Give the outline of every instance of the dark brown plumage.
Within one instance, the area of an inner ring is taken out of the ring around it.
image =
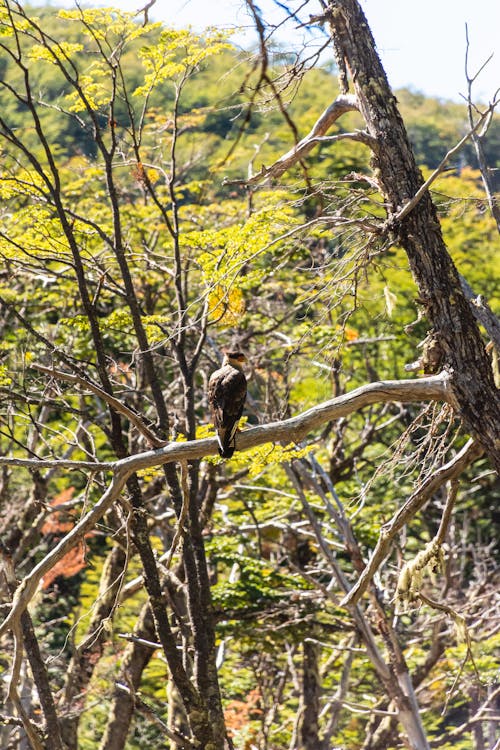
[[[219,452],[222,457],[229,458],[233,455],[235,448],[235,435],[245,402],[247,390],[247,382],[241,367],[246,360],[245,355],[238,351],[232,351],[225,354],[222,366],[211,375],[208,387],[208,400],[219,444]]]

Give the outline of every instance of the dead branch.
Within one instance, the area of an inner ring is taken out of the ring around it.
[[[425,603],[431,606],[435,603],[435,608],[452,615],[456,623],[458,616],[451,607],[435,602],[421,592],[423,575],[427,571],[436,568],[443,568],[444,564],[443,546],[448,529],[456,499],[459,484],[457,476],[450,481],[445,506],[438,531],[434,537],[420,550],[414,558],[404,564],[399,574],[395,597],[396,605],[396,610],[402,613],[407,611],[409,605],[420,598]]]
[[[500,207],[497,199],[495,195],[495,191],[483,146],[482,140],[491,122],[493,114],[493,110],[491,109],[489,121],[487,120],[481,133],[475,131],[472,136],[472,140],[476,155],[480,172],[490,211],[495,221],[497,228],[500,234]],[[472,88],[475,81],[486,65],[490,62],[493,55],[490,55],[488,58],[474,75],[469,74],[469,54],[470,44],[467,24],[465,25],[466,39],[465,68],[465,73],[467,84],[467,103],[469,123],[472,129],[474,125],[474,109],[472,101]]]
[[[460,282],[462,291],[469,302],[475,318],[484,328],[499,352],[500,352],[500,320],[491,309],[485,298],[481,295],[476,295],[475,293],[464,277],[460,274]]]
[[[37,364],[31,364],[32,368],[49,375],[59,380],[80,385],[87,390],[101,398],[113,409],[127,418],[135,427],[139,433],[143,435],[151,446],[156,448],[164,446],[166,442],[161,440],[145,425],[140,416],[116,398],[98,386],[82,377]]]
[[[451,157],[458,153],[465,143],[474,136],[491,117],[493,112],[500,100],[495,100],[481,116],[476,123],[458,143],[446,153],[438,166],[429,177],[421,186],[412,198],[394,215],[389,218],[391,225],[400,221],[412,211],[432,184],[443,171]]]
[[[18,627],[19,619],[22,613],[26,608],[36,592],[41,579],[54,565],[88,533],[103,516],[112,504],[119,496],[128,478],[134,472],[122,467],[117,470],[110,484],[97,503],[75,526],[33,569],[21,582],[14,593],[11,610],[9,614],[0,626],[0,635],[10,628]]]
[[[342,601],[341,606],[347,606],[356,603],[367,589],[374,575],[389,553],[392,541],[398,532],[423,506],[437,489],[447,481],[456,477],[471,463],[479,457],[483,452],[482,448],[471,439],[454,458],[435,472],[414,492],[389,523],[385,524],[381,529],[378,541],[367,565],[356,583]]]
[[[267,178],[277,178],[310,153],[313,148],[321,139],[336,120],[348,111],[358,110],[357,98],[352,95],[341,95],[322,113],[308,134],[291,149],[269,167],[262,167],[259,173],[243,181],[225,181],[225,184],[235,184],[255,185]],[[365,142],[369,140],[368,134],[360,133],[342,134],[344,138],[348,137]],[[332,137],[338,141],[338,136]]]
[[[174,732],[166,725],[149,704],[142,699],[138,693],[132,694],[130,687],[122,683],[116,683],[116,689],[128,695],[132,695],[135,707],[142,713],[160,727],[163,733],[179,747],[188,750],[196,746],[188,738],[178,732]]]
[[[236,450],[244,451],[265,443],[297,443],[313,430],[326,422],[338,419],[373,403],[390,401],[407,402],[434,400],[450,401],[452,397],[449,387],[449,374],[445,371],[437,375],[413,380],[383,381],[364,385],[348,393],[317,405],[295,417],[285,420],[255,427],[238,434],[236,438]],[[17,623],[21,614],[35,594],[40,581],[49,570],[94,527],[120,495],[128,478],[137,471],[174,462],[189,461],[218,453],[216,437],[179,443],[169,443],[167,446],[101,465],[114,473],[111,483],[96,504],[73,528],[33,569],[23,580],[15,592],[10,613],[0,626],[0,635]],[[46,462],[38,459],[11,459],[1,456],[0,465],[13,465],[35,468],[46,466]],[[51,466],[80,469],[89,462],[67,461],[49,461]],[[96,464],[89,464],[95,470]]]
[[[235,447],[239,451],[245,451],[263,444],[283,442],[288,443],[299,442],[309,433],[324,423],[342,418],[368,405],[394,401],[404,403],[427,401],[442,401],[453,404],[454,400],[450,384],[450,374],[444,371],[439,374],[423,378],[369,383],[343,395],[319,404],[296,416],[282,421],[253,427],[237,434]],[[12,465],[31,469],[52,468],[107,470],[126,473],[127,477],[136,471],[179,461],[188,461],[218,454],[216,437],[182,442],[172,442],[160,448],[133,455],[117,461],[103,462],[91,462],[74,460],[40,459],[24,459],[5,456],[0,457],[0,465]]]
[[[479,721],[487,721],[491,719],[488,714],[495,705],[495,702],[500,694],[500,687],[496,687],[487,697],[477,711],[475,715],[460,725],[454,728],[443,736],[430,742],[431,747],[442,747],[444,741],[449,742],[459,737],[470,730],[472,724]],[[500,746],[497,744],[493,746],[493,750],[496,750]]]

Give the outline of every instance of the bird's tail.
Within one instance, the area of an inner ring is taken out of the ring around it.
[[[236,428],[232,431],[226,429],[223,434],[222,431],[217,434],[218,446],[219,453],[221,457],[226,458],[230,458],[233,456],[235,449],[235,436]]]

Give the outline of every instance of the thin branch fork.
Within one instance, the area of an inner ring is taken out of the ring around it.
[[[410,213],[440,174],[442,173],[451,157],[458,153],[466,142],[476,134],[488,122],[500,100],[496,99],[480,117],[476,123],[457,144],[448,151],[443,158],[438,166],[429,177],[421,186],[415,194],[395,215],[391,216],[389,220],[391,225],[399,222]]]
[[[133,692],[129,686],[118,682],[114,684],[118,690],[132,697],[135,705],[139,711],[148,717],[156,724],[160,727],[163,733],[178,746],[186,750],[192,749],[196,746],[186,737],[178,732],[172,731],[161,719],[156,713],[153,708],[136,693]],[[156,647],[159,647],[158,644],[152,644]]]
[[[469,730],[473,723],[490,721],[491,717],[488,715],[488,711],[494,710],[495,703],[500,695],[500,687],[496,687],[488,696],[483,703],[478,709],[475,715],[460,725],[447,732],[445,736],[431,741],[431,747],[441,748],[444,741],[448,742],[459,737]],[[496,750],[500,746],[498,743],[493,746],[492,750]]]
[[[241,452],[266,443],[284,442],[288,443],[299,442],[310,432],[326,422],[338,419],[373,403],[394,401],[406,403],[433,400],[452,402],[448,373],[444,371],[438,375],[413,380],[384,381],[367,384],[341,396],[319,404],[297,416],[286,420],[248,429],[236,435],[236,448]],[[33,569],[22,581],[15,592],[10,613],[0,626],[0,635],[16,626],[22,613],[32,599],[43,576],[92,529],[119,497],[129,477],[139,470],[158,466],[177,461],[182,462],[217,454],[218,450],[216,437],[179,443],[175,442],[161,448],[99,465],[114,472],[109,486],[94,506]],[[0,465],[12,464],[29,468],[44,466],[46,462],[35,459],[11,459],[1,456]],[[78,469],[82,469],[82,461],[50,461],[51,466]]]

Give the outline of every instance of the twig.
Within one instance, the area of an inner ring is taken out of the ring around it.
[[[156,713],[137,693],[133,693],[129,687],[122,683],[115,683],[117,689],[131,696],[134,704],[142,713],[152,719],[161,729],[166,736],[175,743],[176,746],[184,750],[188,750],[196,746],[186,737],[177,732],[173,732],[161,719]]]
[[[31,721],[25,710],[18,693],[17,687],[20,677],[23,655],[23,641],[21,621],[18,619],[13,623],[12,630],[14,645],[14,654],[12,662],[12,670],[8,681],[7,694],[20,718],[28,739],[33,750],[44,750],[39,733]],[[16,580],[12,562],[9,556],[2,553],[2,565],[7,585],[9,589],[14,589],[16,584]]]
[[[452,729],[443,736],[441,735],[438,739],[430,741],[431,747],[442,747],[444,742],[447,742],[458,737],[468,731],[472,723],[479,721],[487,721],[488,717],[482,717],[490,705],[494,705],[496,700],[500,694],[500,687],[498,685],[486,699],[474,716],[466,721],[462,724]],[[491,750],[496,750],[499,745],[495,745]]]
[[[181,538],[183,538],[186,532],[184,525],[188,513],[190,498],[188,483],[188,465],[186,461],[180,461],[181,471],[182,506],[177,523],[177,527],[168,554],[165,565],[168,570],[170,566],[178,544]]]
[[[26,608],[36,592],[40,581],[47,572],[71,549],[88,533],[103,516],[112,504],[119,496],[128,478],[134,472],[126,467],[121,467],[114,476],[109,486],[95,505],[73,528],[33,569],[22,581],[15,591],[10,612],[0,627],[0,635],[10,629],[17,627],[21,614]]]
[[[476,295],[466,279],[460,273],[459,277],[462,291],[469,302],[474,316],[484,327],[488,335],[495,345],[500,353],[500,319],[494,314],[485,298],[481,295]]]
[[[428,569],[443,568],[443,545],[450,521],[458,490],[458,477],[451,479],[444,510],[437,533],[413,558],[404,564],[399,574],[395,597],[397,614],[405,612],[408,604],[420,598],[425,603],[447,613],[453,618],[457,631],[466,627],[462,617],[450,607],[444,604],[434,603],[432,599],[425,597],[422,591],[423,575]]]
[[[356,603],[367,589],[376,572],[389,553],[392,541],[398,532],[423,506],[437,489],[448,480],[458,476],[466,467],[480,456],[483,452],[482,448],[471,439],[455,457],[430,476],[410,497],[389,523],[385,524],[381,529],[379,538],[369,561],[357,582],[343,600],[340,606],[347,606]]]
[[[484,188],[491,213],[496,223],[497,229],[500,233],[500,208],[495,193],[482,143],[482,140],[491,122],[493,114],[493,110],[491,110],[491,116],[481,133],[474,133],[472,139]],[[470,126],[473,126],[472,86],[482,71],[494,56],[490,55],[476,73],[475,75],[471,76],[468,69],[468,63],[470,43],[467,24],[465,25],[466,41],[465,66],[465,73],[467,84],[467,99],[468,115]]]
[[[439,165],[413,196],[395,215],[391,216],[389,220],[391,225],[401,221],[404,217],[408,215],[419,202],[431,185],[443,171],[450,158],[456,154],[462,147],[483,125],[488,119],[499,102],[499,100],[495,100],[481,116],[477,122],[461,140],[452,148],[446,153]]]
[[[98,386],[80,376],[71,374],[37,364],[31,364],[32,368],[63,381],[77,384],[101,398],[116,411],[126,417],[147,440],[150,445],[155,448],[164,446],[167,442],[161,440],[147,427],[136,413],[116,398]]]

